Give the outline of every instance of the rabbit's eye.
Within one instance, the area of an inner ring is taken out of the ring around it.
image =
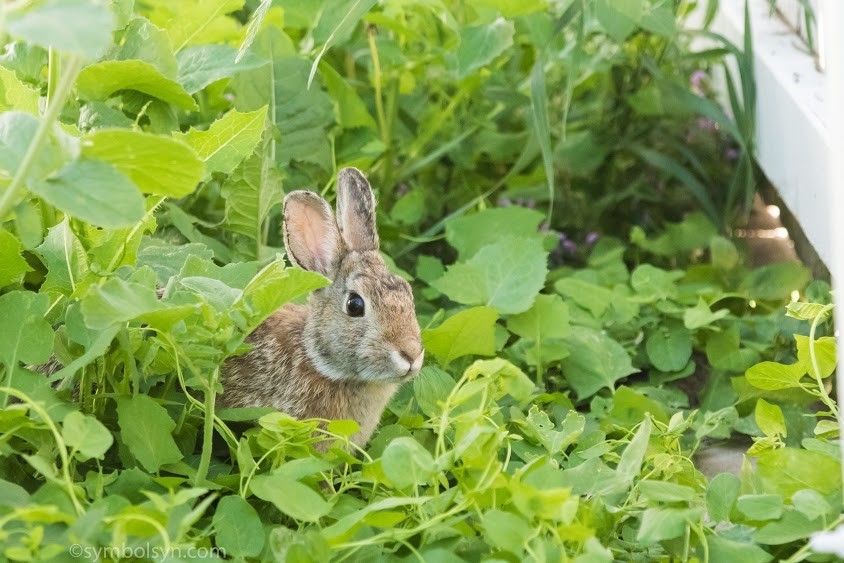
[[[365,303],[362,297],[355,292],[351,292],[346,303],[346,311],[349,316],[354,317],[363,317],[365,310]]]

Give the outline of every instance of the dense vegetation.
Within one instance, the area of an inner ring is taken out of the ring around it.
[[[177,0],[46,0],[1,5],[5,47],[0,70],[0,558],[19,560],[150,558],[198,559],[508,561],[799,561],[809,557],[808,536],[841,523],[837,407],[828,393],[835,360],[829,287],[792,262],[748,270],[741,249],[726,236],[753,196],[753,93],[747,44],[739,49],[705,30],[689,31],[684,21],[696,9],[704,26],[716,3],[654,0],[381,0]],[[366,451],[350,447],[353,421],[298,420],[267,409],[214,409],[222,362],[246,349],[244,338],[274,310],[327,282],[321,276],[285,266],[279,226],[281,194],[303,187],[333,198],[336,169],[351,165],[366,171],[379,197],[379,231],[392,268],[413,282],[428,363],[418,378],[400,389]],[[741,473],[706,477],[695,466],[695,454],[712,442],[732,438],[750,447]],[[707,97],[711,73],[729,59],[739,73],[727,75],[730,117]],[[52,360],[55,371],[47,378],[32,367]],[[691,51],[694,37],[708,39],[710,48]],[[334,447],[319,455],[313,444],[329,439]]]

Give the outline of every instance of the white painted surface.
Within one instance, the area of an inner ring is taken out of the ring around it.
[[[822,260],[829,266],[832,255],[832,237],[829,214],[830,197],[829,186],[829,138],[827,109],[825,101],[827,93],[827,77],[817,69],[813,57],[788,25],[777,16],[770,16],[769,0],[749,0],[754,47],[757,94],[757,160],[789,209],[797,218]],[[743,43],[744,15],[744,0],[721,0],[719,11],[712,28],[740,47]],[[824,0],[832,4],[840,4],[843,0]],[[838,26],[837,35],[841,34],[842,27]]]

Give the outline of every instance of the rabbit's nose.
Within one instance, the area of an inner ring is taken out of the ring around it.
[[[420,343],[416,341],[408,341],[397,347],[398,354],[407,364],[409,372],[415,372],[422,368],[421,367],[424,355],[424,351]]]

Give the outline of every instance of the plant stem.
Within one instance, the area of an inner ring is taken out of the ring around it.
[[[74,84],[82,65],[81,59],[77,56],[73,56],[68,61],[64,73],[55,90],[55,95],[51,100],[35,134],[29,145],[25,154],[13,177],[12,181],[0,197],[0,222],[4,220],[14,205],[24,187],[24,183],[31,167],[37,157],[42,145],[47,138]]]
[[[200,460],[194,482],[196,486],[201,486],[206,479],[210,464],[213,434],[214,415],[216,392],[215,385],[219,377],[219,367],[214,370],[211,380],[205,393],[204,403],[203,440]]]
[[[382,139],[385,145],[385,152],[389,152],[390,134],[387,125],[386,115],[382,97],[382,77],[379,57],[374,37],[375,31],[371,27],[368,31],[368,39],[370,51],[373,62],[373,80],[375,92],[375,98],[377,115]]]
[[[809,339],[809,350],[812,367],[812,375],[815,379],[819,388],[820,398],[829,409],[837,420],[839,417],[839,412],[836,405],[827,392],[819,367],[815,350],[815,335],[817,327],[821,319],[834,307],[831,303],[822,308],[818,313],[813,320],[810,328]]]

